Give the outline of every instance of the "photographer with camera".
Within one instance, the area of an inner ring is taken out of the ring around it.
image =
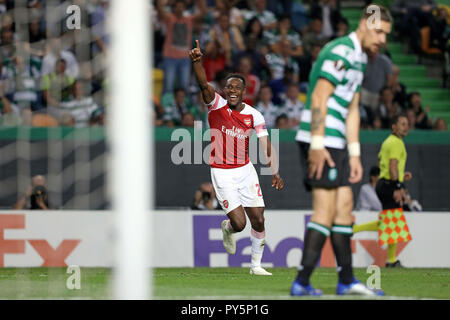
[[[219,204],[216,198],[215,192],[212,183],[208,182],[203,182],[200,186],[199,190],[196,191],[194,197],[194,201],[192,209],[197,210],[214,210],[219,209]]]
[[[46,187],[46,181],[44,177],[40,175],[37,175],[31,178],[31,185],[24,194],[18,200],[13,206],[14,210],[26,209],[35,210],[49,210],[48,199],[48,193]]]

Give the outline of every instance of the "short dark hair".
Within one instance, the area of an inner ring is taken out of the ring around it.
[[[375,166],[371,167],[369,174],[371,176],[369,177],[378,176],[380,175],[380,168],[378,166]]]
[[[375,13],[371,10],[368,9],[373,6],[377,6],[380,10],[380,19],[383,21],[392,23],[394,21],[393,20],[392,16],[387,8],[381,5],[375,4],[369,4],[363,9],[363,13],[361,19],[367,19],[373,15]]]
[[[391,122],[391,126],[398,123],[399,119],[403,117],[407,119],[408,119],[407,115],[405,115],[407,114],[402,112],[402,113],[396,115],[392,118]]]
[[[240,74],[234,73],[229,75],[228,75],[225,80],[226,82],[230,79],[235,78],[239,79],[243,82],[244,86],[246,86],[246,82],[245,77]]]

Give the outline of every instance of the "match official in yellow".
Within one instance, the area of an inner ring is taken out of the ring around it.
[[[407,117],[404,115],[398,115],[393,119],[392,126],[392,132],[382,145],[378,155],[380,171],[380,178],[376,186],[376,193],[382,204],[382,210],[379,214],[379,220],[363,224],[353,226],[353,232],[356,233],[362,231],[378,231],[379,244],[383,246],[387,245],[388,251],[388,255],[386,267],[403,267],[396,256],[397,242],[407,242],[412,239],[403,211],[404,181],[410,180],[413,175],[409,172],[405,172],[405,168],[407,157],[407,153],[403,139],[408,133],[409,126]]]

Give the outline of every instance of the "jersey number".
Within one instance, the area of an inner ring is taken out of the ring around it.
[[[255,184],[255,185],[257,188],[257,195],[260,197],[262,197],[260,185],[259,184]]]

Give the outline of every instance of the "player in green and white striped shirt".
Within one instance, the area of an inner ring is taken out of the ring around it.
[[[359,92],[367,59],[366,52],[377,52],[381,46],[385,44],[387,35],[391,30],[392,19],[387,9],[377,5],[369,5],[364,10],[357,30],[346,36],[338,38],[323,47],[310,73],[308,97],[296,138],[299,142],[305,175],[305,187],[313,191],[313,214],[307,226],[301,263],[297,277],[291,287],[291,295],[320,295],[321,291],[313,288],[309,281],[311,275],[320,257],[321,251],[327,237],[330,236],[338,268],[338,279],[336,294],[382,295],[383,291],[376,291],[368,288],[362,284],[353,276],[351,247],[353,196],[350,184],[359,182],[362,177],[362,167],[360,159],[359,128],[360,124],[359,107]]]

